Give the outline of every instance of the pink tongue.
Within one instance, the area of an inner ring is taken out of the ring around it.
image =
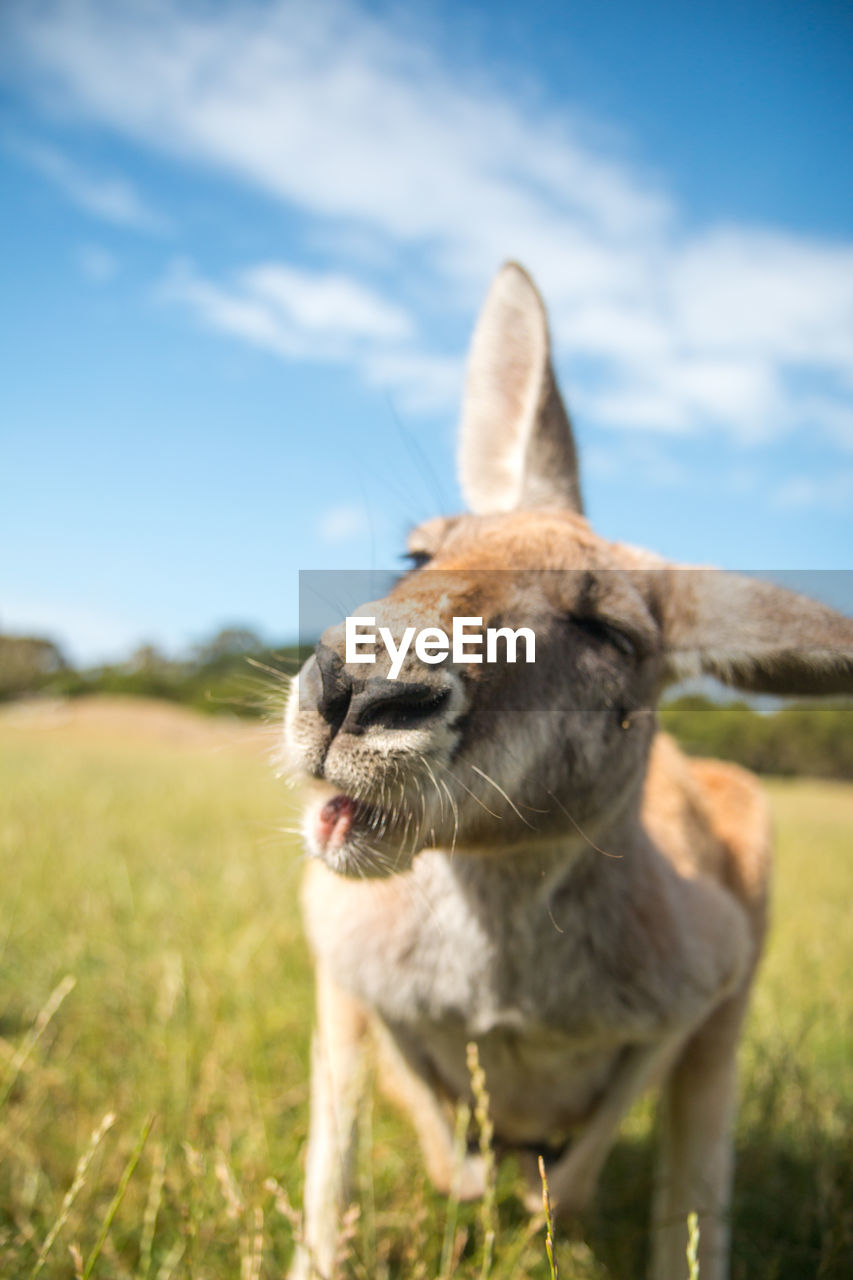
[[[324,846],[338,847],[344,843],[354,823],[356,808],[355,801],[341,793],[335,796],[325,804],[319,813],[316,822],[318,840]]]

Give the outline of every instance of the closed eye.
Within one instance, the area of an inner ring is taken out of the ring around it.
[[[418,551],[412,552],[408,551],[402,554],[400,558],[408,562],[408,563],[396,580],[396,583],[404,582],[410,576],[428,564],[432,558],[429,553],[422,551]]]
[[[586,635],[597,644],[608,644],[627,656],[633,658],[638,657],[638,647],[634,640],[621,629],[603,619],[593,616],[574,616],[571,621]]]
[[[421,568],[428,564],[432,558],[431,554],[425,551],[420,550],[418,551],[409,551],[405,552],[403,558],[409,562],[410,570],[416,570]]]

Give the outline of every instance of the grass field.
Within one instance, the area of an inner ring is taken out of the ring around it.
[[[250,1279],[282,1275],[292,1249],[291,1200],[298,1205],[307,1114],[307,1059],[311,1012],[311,974],[299,926],[300,851],[293,836],[294,800],[270,774],[263,730],[199,719],[178,709],[115,702],[0,721],[0,1276]],[[774,925],[744,1047],[734,1223],[734,1278],[786,1279],[853,1276],[853,786],[795,781],[770,784],[779,833]],[[353,1225],[348,1272],[359,1277],[437,1277],[444,1243],[457,1241],[445,1202],[427,1190],[409,1129],[378,1099],[363,1113],[359,1219]],[[653,1110],[647,1102],[634,1111],[608,1164],[596,1207],[557,1248],[562,1276],[626,1279],[642,1275],[651,1172]],[[542,1224],[528,1225],[516,1197],[515,1171],[507,1165],[498,1181],[499,1230],[492,1277],[548,1276]],[[457,1277],[480,1275],[480,1211],[469,1205],[459,1211]]]

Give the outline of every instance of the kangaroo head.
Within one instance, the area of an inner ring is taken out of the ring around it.
[[[637,818],[655,721],[655,703],[668,680],[704,671],[740,688],[795,693],[841,692],[853,687],[853,623],[818,604],[752,578],[670,565],[652,554],[595,535],[583,516],[575,445],[551,366],[546,315],[536,288],[521,267],[509,263],[497,274],[472,340],[460,433],[459,474],[470,514],[428,521],[409,535],[413,567],[383,599],[360,607],[359,616],[373,621],[348,650],[346,624],[327,630],[291,692],[286,717],[286,750],[295,767],[320,785],[305,814],[308,849],[341,873],[371,877],[405,869],[420,848],[438,846],[491,856],[577,842],[580,835],[613,841]],[[492,641],[449,644],[455,620]],[[535,638],[534,661],[524,661],[519,651],[530,636],[506,634],[524,628]]]

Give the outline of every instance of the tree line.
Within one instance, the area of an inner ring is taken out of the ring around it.
[[[154,645],[141,646],[124,661],[79,669],[72,665],[54,642],[44,637],[0,635],[0,702],[30,696],[72,697],[102,693],[157,697],[208,712],[260,717],[281,704],[281,691],[311,650],[294,644],[270,646],[249,628],[228,626],[178,659],[165,656]],[[786,776],[798,775],[853,780],[853,704],[844,700],[797,702],[769,712],[745,701],[723,702],[693,693],[667,702],[660,708],[660,726],[673,735],[688,753],[731,760],[759,773]]]
[[[720,703],[699,694],[674,699],[660,707],[660,726],[673,735],[688,754],[714,757],[732,761],[759,773],[783,776],[804,775],[823,778],[853,780],[853,704],[848,700],[838,699],[789,703],[768,713],[744,701]]]
[[[135,695],[163,699],[212,713],[229,713],[247,717],[263,715],[310,650],[301,657],[299,645],[270,646],[247,627],[226,627],[179,658],[168,657],[150,643],[139,647],[125,660],[82,668],[73,666],[55,643],[42,637],[0,635],[0,702],[29,696],[74,697],[89,694]]]

